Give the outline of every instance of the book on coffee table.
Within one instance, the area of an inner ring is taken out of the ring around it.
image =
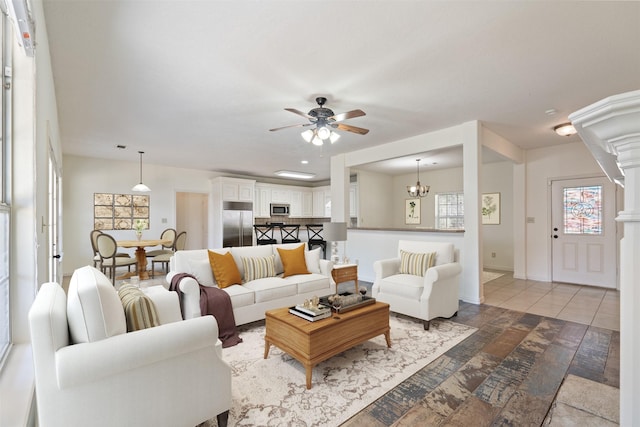
[[[315,307],[307,307],[299,304],[295,306],[295,309],[302,312],[307,314],[313,316],[321,315],[331,311],[331,307],[327,305],[319,304]]]
[[[324,319],[330,317],[332,313],[330,309],[327,310],[314,315],[307,312],[301,311],[296,306],[289,308],[289,313],[293,314],[306,320],[310,321],[314,321]]]

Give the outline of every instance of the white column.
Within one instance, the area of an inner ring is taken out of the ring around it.
[[[619,183],[624,183],[624,210],[618,213],[617,221],[623,222],[624,236],[621,242],[620,253],[620,334],[621,338],[620,359],[620,425],[625,426],[640,425],[640,406],[637,402],[640,391],[640,312],[640,254],[640,90],[610,97],[582,109],[569,116],[581,137],[607,175],[613,180]]]

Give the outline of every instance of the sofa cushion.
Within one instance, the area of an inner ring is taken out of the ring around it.
[[[189,271],[185,272],[194,276],[200,285],[204,286],[212,287],[216,286],[213,275],[211,262],[207,259],[200,260],[196,260],[190,259],[188,263],[190,267]]]
[[[310,251],[305,251],[305,260],[307,269],[311,273],[321,273],[320,266],[320,247]]]
[[[281,248],[276,248],[282,261],[284,271],[282,277],[286,277],[299,274],[309,274],[307,267],[304,253],[305,251],[305,246],[304,244],[295,249],[289,250]]]
[[[241,277],[245,277],[244,267],[242,262],[242,258],[245,257],[249,258],[252,257],[266,257],[273,254],[273,250],[271,249],[270,245],[260,245],[258,246],[233,247],[229,250],[233,256],[237,266],[240,272]]]
[[[408,274],[420,276],[424,276],[427,269],[433,266],[435,259],[435,252],[423,253],[417,253],[400,250],[401,259],[399,273],[404,274]]]
[[[287,277],[285,280],[292,282],[297,283],[298,294],[313,292],[317,292],[320,297],[328,294],[330,290],[330,286],[331,282],[328,277],[321,274],[312,273],[310,274],[296,275]]]
[[[255,302],[255,294],[252,290],[240,285],[232,285],[223,289],[230,297],[232,305],[234,309],[241,307],[253,305]]]
[[[154,302],[137,287],[133,285],[127,284],[122,286],[117,290],[125,313],[128,332],[159,326],[160,324],[157,311]]]
[[[297,285],[295,282],[291,282],[279,277],[272,277],[268,278],[258,279],[246,283],[242,286],[251,290],[255,293],[255,303],[259,303],[296,295],[297,293]]]
[[[208,251],[209,258],[215,279],[221,289],[234,284],[241,284],[241,276],[232,254],[229,252],[223,255],[212,251]]]
[[[268,277],[275,277],[275,256],[272,254],[266,257],[242,257],[242,261],[244,270],[244,281],[247,282],[257,279]]]
[[[380,283],[380,293],[387,293],[407,298],[413,300],[419,300],[424,288],[424,280],[421,276],[406,274],[397,274],[384,278]]]
[[[453,243],[443,242],[433,242],[417,241],[399,240],[399,250],[404,250],[408,252],[423,253],[436,252],[436,258],[434,264],[436,266],[450,263],[455,261],[455,249]],[[399,251],[397,256],[400,257]]]
[[[70,280],[67,301],[67,315],[72,341],[76,343],[93,342],[121,334],[126,333],[127,329],[124,311],[118,295],[111,282],[103,273],[91,266],[87,266],[75,270]]]

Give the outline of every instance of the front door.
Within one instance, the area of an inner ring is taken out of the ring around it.
[[[552,181],[552,281],[616,288],[617,278],[617,243],[615,217],[615,186],[604,177]]]

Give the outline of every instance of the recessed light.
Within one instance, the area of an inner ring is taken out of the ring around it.
[[[315,177],[315,174],[300,172],[292,171],[280,170],[273,173],[276,175],[283,177],[301,179],[310,179]]]
[[[303,160],[302,159],[301,164],[307,164],[310,162],[307,160]]]

